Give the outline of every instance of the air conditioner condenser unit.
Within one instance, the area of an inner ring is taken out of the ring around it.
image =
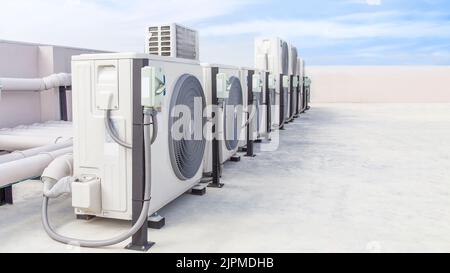
[[[276,113],[273,119],[275,121],[273,129],[283,128],[289,114],[289,109],[288,98],[290,85],[289,68],[289,44],[280,38],[257,38],[255,41],[255,64],[256,68],[269,71],[275,79],[271,79],[272,82],[276,80],[275,93],[275,105],[279,108],[279,113]]]
[[[296,47],[292,45],[291,45],[289,50],[290,54],[289,61],[289,68],[290,84],[288,100],[289,109],[287,117],[288,122],[289,121],[293,121],[296,115],[297,101],[297,91],[299,83],[298,80],[297,73],[298,63],[297,65],[298,57],[298,52]]]
[[[151,198],[149,215],[153,214],[176,198],[195,186],[201,181],[206,140],[202,132],[207,120],[201,114],[206,105],[203,81],[203,71],[198,62],[187,60],[139,54],[102,54],[98,55],[82,55],[73,58],[73,105],[75,136],[74,141],[74,175],[78,182],[73,184],[73,205],[77,215],[90,215],[108,218],[131,220],[136,191],[133,184],[147,166],[140,165],[142,154],[134,153],[143,149],[136,133],[136,128],[144,125],[139,123],[139,113],[143,107],[150,107],[158,111],[157,118],[158,130],[151,133],[156,137],[151,148]],[[112,127],[123,141],[132,145],[131,150],[116,142],[107,131],[108,126]]]
[[[245,139],[245,131],[242,129],[245,123],[244,107],[246,96],[241,78],[241,73],[240,68],[226,65],[208,64],[203,64],[204,82],[207,104],[212,107],[207,112],[207,116],[210,121],[208,127],[212,129],[207,131],[207,137],[208,141],[206,150],[204,168],[204,173],[209,176],[210,175],[217,177],[224,163],[230,160],[239,160],[236,156],[241,141]]]

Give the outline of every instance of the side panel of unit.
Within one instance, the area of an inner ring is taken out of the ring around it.
[[[132,142],[132,115],[132,104],[131,100],[132,88],[132,60],[119,60],[97,61],[73,61],[73,101],[74,123],[74,177],[93,176],[101,179],[102,211],[95,213],[95,216],[131,220],[131,182],[132,152],[118,145],[110,138],[105,129],[104,92],[117,88],[118,97],[113,100],[118,108],[111,112],[114,126],[119,135],[128,143]],[[76,210],[77,214],[94,214],[94,213]]]

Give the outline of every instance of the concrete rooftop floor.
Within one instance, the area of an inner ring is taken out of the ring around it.
[[[200,197],[185,194],[160,212],[167,218],[166,228],[157,231],[149,230],[150,239],[158,243],[150,252],[450,252],[450,104],[317,104],[307,113],[281,133],[281,147],[274,153],[259,153],[255,159],[243,158],[242,163],[227,163],[223,180],[226,185],[224,189],[208,189],[207,195]],[[0,207],[0,252],[122,252],[126,243],[103,249],[83,249],[61,245],[48,238],[40,224],[41,183],[32,181],[14,186],[16,205]],[[63,234],[86,238],[106,238],[126,230],[130,225],[126,222],[98,219],[87,222],[75,220],[68,197],[53,202],[51,212],[53,222]]]

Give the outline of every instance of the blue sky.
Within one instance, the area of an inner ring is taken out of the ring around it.
[[[317,0],[313,1],[237,0],[81,0],[2,0],[2,15],[0,19],[0,39],[47,43],[119,51],[143,51],[145,26],[161,22],[178,22],[198,29],[201,35],[201,61],[216,62],[249,66],[253,65],[253,39],[258,36],[279,36],[298,46],[300,55],[313,65],[450,65],[450,1],[446,0]]]

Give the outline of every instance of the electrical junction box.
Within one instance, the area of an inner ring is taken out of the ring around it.
[[[230,83],[228,79],[228,76],[224,73],[218,73],[216,77],[217,79],[217,97],[220,99],[227,99],[229,98],[230,88]]]
[[[290,80],[289,76],[284,75],[283,78],[283,88],[290,88]]]
[[[276,89],[277,85],[277,81],[275,76],[273,75],[275,74],[270,74],[269,77],[269,89]]]
[[[294,76],[293,81],[293,86],[294,88],[298,88],[299,86],[299,81],[298,76]]]
[[[261,93],[262,91],[263,83],[260,74],[254,74],[253,77],[253,84],[252,82],[253,89],[253,93]]]
[[[95,214],[101,212],[102,208],[101,189],[101,184],[100,180],[96,177],[86,176],[73,183],[72,184],[72,206],[77,209],[81,209]]]
[[[142,76],[142,106],[155,109],[159,111],[161,110],[162,102],[163,98],[166,94],[166,81],[164,71],[160,68],[146,66],[148,67],[143,67],[141,72]]]
[[[307,77],[305,77],[305,85],[306,87],[310,87],[311,83],[311,80]]]

